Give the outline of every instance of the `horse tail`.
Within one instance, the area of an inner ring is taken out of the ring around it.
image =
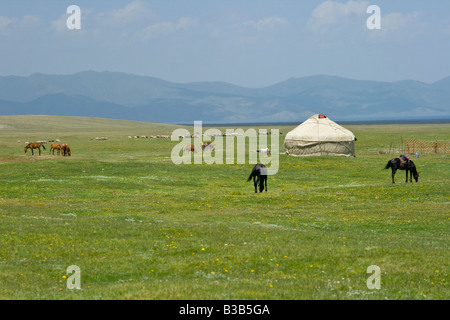
[[[389,169],[388,168],[392,167],[392,164],[390,159],[385,167],[385,169]]]
[[[41,144],[41,146],[42,146],[45,151],[46,149],[44,145],[45,144]]]
[[[246,181],[249,182],[252,178],[252,177],[256,175],[255,168],[252,168],[252,172],[251,173]]]

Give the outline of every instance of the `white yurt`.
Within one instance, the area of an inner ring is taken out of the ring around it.
[[[355,137],[352,132],[334,122],[324,115],[317,114],[312,116],[291,131],[286,134],[284,143],[286,154],[296,156],[320,156],[324,155],[341,156],[354,156],[354,147]]]

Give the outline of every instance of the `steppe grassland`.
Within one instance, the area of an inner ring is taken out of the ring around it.
[[[345,126],[357,135],[356,158],[326,157],[297,158],[280,154],[280,171],[268,181],[269,192],[255,195],[252,184],[245,182],[251,170],[250,164],[173,165],[169,153],[178,142],[167,139],[129,139],[135,135],[170,135],[178,126],[88,118],[33,116],[0,117],[0,297],[4,299],[448,299],[449,223],[449,156],[441,154],[422,154],[415,160],[420,172],[420,183],[404,184],[404,171],[397,172],[395,185],[391,184],[390,171],[383,169],[388,160],[399,154],[378,154],[389,149],[390,142],[398,143],[409,138],[450,141],[449,124]],[[49,156],[48,149],[39,157],[23,153],[24,142],[56,138],[70,144],[72,157]],[[72,264],[81,268],[81,290],[67,290],[67,268]],[[381,271],[381,289],[368,290],[366,269],[371,265],[378,265]],[[293,127],[279,127],[281,154],[284,136]],[[101,136],[109,140],[94,140]]]

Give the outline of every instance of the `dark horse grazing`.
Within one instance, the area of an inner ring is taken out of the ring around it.
[[[44,145],[41,143],[30,143],[24,148],[25,154],[29,148],[30,150],[31,148],[32,155],[34,155],[34,153],[33,149],[38,149],[39,151],[39,155],[41,155],[41,146],[44,150],[46,149]]]
[[[252,171],[249,177],[248,176],[247,182],[248,182],[253,178],[254,185],[255,189],[255,193],[257,193],[257,187],[259,183],[259,189],[261,193],[264,189],[265,186],[265,190],[267,193],[267,169],[265,165],[263,164],[257,164],[253,166]]]
[[[414,176],[415,181],[418,182],[419,176],[419,174],[413,161],[412,160],[402,161],[399,156],[399,158],[396,158],[389,160],[385,168],[386,169],[391,168],[392,170],[392,182],[395,183],[394,178],[395,174],[398,169],[402,170],[406,170],[406,182],[408,182],[408,170],[410,174],[410,182],[412,182],[412,176]]]

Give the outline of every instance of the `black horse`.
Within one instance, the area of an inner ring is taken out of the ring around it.
[[[248,183],[253,177],[253,180],[255,189],[255,193],[257,193],[257,187],[259,184],[259,189],[261,193],[265,188],[266,193],[267,191],[267,169],[265,165],[263,164],[257,164],[253,166],[252,171],[250,175],[247,180]]]
[[[402,170],[406,170],[406,182],[408,182],[408,170],[410,174],[410,182],[412,182],[412,176],[414,176],[415,181],[418,182],[419,176],[419,174],[413,161],[411,160],[402,161],[400,158],[395,158],[390,160],[389,160],[385,168],[386,169],[391,168],[392,170],[392,182],[395,183],[394,177],[396,172],[398,169]]]

